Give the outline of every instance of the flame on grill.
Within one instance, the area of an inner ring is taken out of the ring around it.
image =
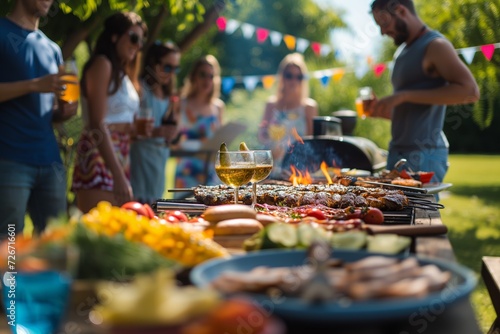
[[[313,184],[314,180],[308,170],[302,171],[299,170],[293,165],[290,166],[291,174],[288,180],[295,186],[300,184],[302,185]],[[324,160],[320,165],[320,169],[328,184],[334,184],[330,173],[332,171],[334,176],[341,176],[341,169],[335,166],[335,162],[333,162],[334,167],[329,167]]]
[[[289,177],[289,181],[292,182],[293,186],[296,186],[300,184],[310,184],[314,181],[313,180],[310,174],[307,169],[304,173],[297,169],[296,169],[294,165],[291,165],[290,167],[292,175]]]
[[[328,172],[328,167],[325,161],[323,161],[320,166],[320,168],[324,175],[328,183],[328,184],[332,184],[333,182]]]

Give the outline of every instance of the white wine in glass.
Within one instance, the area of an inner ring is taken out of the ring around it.
[[[266,179],[270,174],[272,170],[273,166],[273,159],[271,150],[253,150],[256,168],[254,175],[251,180],[253,188],[253,192],[252,207],[254,207],[256,203],[257,195],[257,183]]]
[[[255,163],[253,151],[218,151],[216,156],[215,167],[216,173],[221,181],[225,184],[234,187],[234,201],[236,205],[238,202],[238,191],[239,187],[250,182],[255,172]]]

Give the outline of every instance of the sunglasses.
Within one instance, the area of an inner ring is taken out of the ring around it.
[[[305,77],[302,74],[294,75],[288,72],[285,72],[283,75],[284,79],[289,80],[291,80],[296,79],[300,81],[304,80]]]
[[[169,73],[173,73],[178,74],[180,71],[180,67],[178,66],[174,66],[169,64],[165,64],[163,68],[164,72]]]
[[[204,72],[203,71],[198,73],[198,76],[203,79],[213,79],[214,77],[214,75],[210,73]]]
[[[138,34],[133,31],[129,31],[129,39],[131,43],[135,45],[140,44],[142,45],[143,43]]]

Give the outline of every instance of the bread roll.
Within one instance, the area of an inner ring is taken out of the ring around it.
[[[213,206],[206,209],[203,215],[203,218],[213,224],[224,220],[240,218],[247,218],[256,219],[256,211],[250,207],[245,205],[237,204],[226,204],[228,205]]]
[[[284,221],[280,219],[270,215],[264,214],[260,213],[262,214],[257,214],[256,219],[264,226],[266,226],[273,223],[280,222],[284,222]]]
[[[230,219],[221,221],[216,224],[214,228],[214,235],[248,235],[253,234],[261,230],[263,227],[261,223],[255,219],[247,218],[238,218],[236,219]]]

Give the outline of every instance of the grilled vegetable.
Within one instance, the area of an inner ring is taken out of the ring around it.
[[[220,146],[220,150],[219,148],[220,154],[220,165],[224,167],[228,167],[231,165],[230,156],[231,155],[227,154],[224,153],[229,151],[225,142],[223,142]]]

